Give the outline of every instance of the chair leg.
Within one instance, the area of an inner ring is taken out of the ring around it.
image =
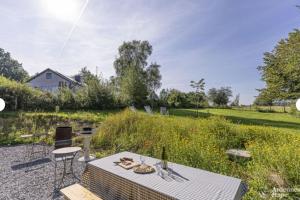
[[[25,151],[26,152],[24,157],[24,161],[26,161],[29,156],[29,146],[30,145],[26,144]]]
[[[71,164],[70,168],[72,176],[73,176],[73,180],[77,180],[76,179],[79,181],[81,181],[80,178],[78,178],[74,172],[74,168],[73,170],[74,164],[73,166],[75,158],[77,154],[76,152],[73,156],[72,160],[71,158],[71,163],[69,164]]]
[[[43,147],[43,152],[45,158],[47,154],[47,152],[46,143],[44,142],[42,143]]]
[[[32,143],[31,148],[30,155],[29,156],[29,160],[33,160],[32,159],[34,155],[34,145],[36,144]]]
[[[57,180],[56,179],[57,175],[56,170],[57,172],[57,163],[55,159],[55,162],[54,160],[55,164],[54,168],[55,166],[54,173],[54,190],[58,189],[56,188],[56,184]]]

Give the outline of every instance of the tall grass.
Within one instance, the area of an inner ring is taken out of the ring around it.
[[[115,111],[103,111],[99,112],[95,111],[89,112],[77,111],[79,112],[8,112],[0,113],[0,145],[16,144],[30,142],[30,141],[22,139],[19,137],[23,134],[44,133],[49,133],[54,135],[55,127],[61,125],[65,125],[72,126],[74,130],[79,130],[83,126],[87,125],[98,124],[102,121],[110,114]]]
[[[245,198],[246,199],[262,199],[262,192],[267,193],[271,191],[273,187],[299,187],[300,183],[300,136],[288,133],[276,128],[255,126],[239,125],[234,124],[221,117],[212,117],[204,119],[196,119],[180,117],[169,117],[156,115],[151,116],[141,113],[135,113],[128,111],[108,117],[104,122],[99,133],[92,139],[93,147],[114,153],[127,150],[159,158],[163,146],[167,147],[169,160],[174,162],[223,174],[240,178],[248,183],[250,189]],[[246,149],[251,152],[253,159],[245,163],[238,163],[228,160],[225,151],[231,148],[239,148]],[[275,173],[282,181],[284,185],[278,185],[278,183],[270,178]],[[289,193],[291,198],[296,194]]]

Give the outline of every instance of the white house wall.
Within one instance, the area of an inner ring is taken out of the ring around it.
[[[27,83],[32,87],[39,88],[43,90],[47,90],[48,91],[53,92],[57,90],[58,90],[59,86],[59,82],[62,81],[67,83],[67,87],[68,86],[70,85],[70,81],[65,79],[64,79],[51,71],[48,70],[44,72]],[[50,79],[46,79],[46,73],[52,73],[52,78]]]

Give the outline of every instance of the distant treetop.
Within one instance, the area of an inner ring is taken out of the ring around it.
[[[0,49],[0,75],[15,81],[24,82],[29,76],[29,74],[23,68],[22,64],[20,63],[16,60],[12,58],[11,57],[9,52],[5,52],[5,50],[1,48]]]

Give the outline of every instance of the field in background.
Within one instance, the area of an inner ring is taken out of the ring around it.
[[[288,106],[284,107],[282,106],[242,106],[238,107],[234,107],[233,109],[242,110],[254,111],[269,112],[279,112],[283,113],[284,112],[290,112],[291,108]]]
[[[222,116],[236,124],[253,125],[265,126],[284,130],[288,132],[300,133],[300,118],[294,116],[288,113],[268,113],[260,112],[253,110],[228,109],[220,109],[208,108],[206,109],[199,109],[199,117],[203,117],[206,118],[212,116]],[[194,109],[170,109],[170,115],[181,116],[185,116],[196,117],[198,112]]]

